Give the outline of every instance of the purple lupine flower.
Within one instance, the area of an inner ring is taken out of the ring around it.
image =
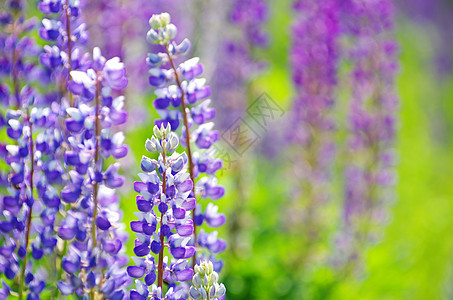
[[[393,6],[391,1],[382,0],[380,1],[348,1],[343,3],[345,31],[353,42],[347,52],[353,64],[351,76],[352,86],[352,98],[350,103],[349,120],[350,128],[349,145],[351,161],[345,172],[345,201],[343,209],[344,232],[340,233],[339,243],[344,245],[344,241],[350,241],[348,252],[345,258],[349,260],[357,259],[358,253],[355,245],[369,242],[374,234],[372,228],[375,223],[380,222],[385,212],[385,205],[389,200],[390,188],[394,183],[393,159],[396,118],[395,113],[398,107],[398,100],[395,94],[394,81],[397,68],[396,58],[397,52],[397,46],[392,35],[393,31]],[[353,236],[348,239],[348,234]]]
[[[67,95],[69,74],[73,70],[78,70],[85,71],[90,67],[90,63],[88,54],[83,52],[83,46],[87,43],[88,37],[85,24],[80,17],[80,13],[79,1],[63,0],[42,0],[37,7],[45,14],[39,34],[49,44],[44,47],[44,52],[40,56],[41,65],[48,68],[49,80],[59,86],[64,87],[57,91],[57,99],[60,104],[63,97],[70,97],[63,100],[68,102],[73,106],[73,98],[72,94]],[[64,114],[64,108],[61,109]]]
[[[60,227],[58,235],[69,244],[67,253],[62,260],[62,267],[68,275],[68,279],[57,284],[61,293],[65,295],[75,294],[80,296],[87,291],[92,295],[102,295],[109,299],[123,299],[129,279],[124,268],[127,262],[123,246],[127,238],[121,220],[121,215],[115,190],[123,184],[124,178],[118,174],[119,168],[118,161],[109,165],[105,162],[110,156],[117,160],[127,155],[128,149],[124,144],[124,135],[120,132],[114,132],[113,126],[125,124],[127,116],[124,107],[125,98],[121,96],[113,97],[113,89],[117,92],[126,87],[127,79],[123,63],[117,58],[105,59],[98,48],[94,48],[90,68],[83,70],[74,70],[70,72],[71,80],[67,85],[74,98],[74,106],[66,107],[67,116],[65,123],[68,132],[67,143],[70,149],[64,155],[65,165],[70,168],[69,175],[70,179],[61,191],[61,198],[68,203],[74,203]]]
[[[221,168],[221,161],[211,156],[213,145],[219,138],[219,134],[214,128],[214,123],[207,122],[215,115],[215,111],[208,106],[211,89],[206,84],[206,80],[198,77],[202,74],[203,68],[196,57],[176,65],[175,60],[186,53],[189,49],[190,43],[186,38],[179,45],[174,41],[177,31],[176,26],[170,22],[170,14],[164,13],[159,15],[153,15],[149,21],[151,28],[146,37],[151,43],[163,46],[166,52],[152,53],[148,54],[147,62],[150,67],[150,84],[157,88],[155,92],[157,98],[154,103],[157,110],[162,113],[163,118],[154,122],[158,124],[163,124],[170,127],[174,131],[178,130],[179,124],[183,124],[181,136],[182,145],[187,148],[187,155],[190,178],[195,184],[191,192],[192,197],[196,199],[195,195],[216,200],[223,196],[224,188],[218,184],[215,175],[215,171]],[[194,239],[190,242],[197,246],[202,246],[197,239],[197,226],[201,226],[205,218],[202,211],[202,204],[198,202],[192,213],[192,218],[194,229]],[[197,260],[203,259],[209,254],[209,248],[205,248],[206,253],[199,248],[197,257],[192,262],[193,267]],[[179,117],[181,122],[168,118],[172,113],[174,117]],[[206,117],[200,118],[200,111],[206,111]],[[216,239],[220,244],[225,244],[224,240]],[[216,164],[213,168],[204,167]],[[208,176],[202,177],[202,172]],[[211,213],[216,208],[210,208]],[[208,227],[214,223],[207,223]],[[170,66],[167,70],[164,66]],[[224,249],[224,246],[217,249]],[[179,111],[176,115],[175,111]]]
[[[80,296],[89,291],[93,297],[96,294],[112,299],[122,299],[128,280],[126,272],[122,268],[126,263],[123,246],[125,241],[124,228],[121,224],[117,197],[112,189],[122,184],[123,180],[117,173],[118,169],[116,164],[104,166],[103,159],[111,156],[118,158],[125,156],[127,152],[120,133],[113,134],[111,126],[125,123],[127,114],[123,111],[124,97],[112,98],[111,89],[119,90],[124,88],[127,83],[124,67],[118,59],[106,60],[98,50],[93,51],[93,58],[83,51],[87,39],[86,26],[80,17],[79,1],[43,0],[39,5],[40,10],[48,15],[42,22],[41,37],[49,43],[40,57],[41,64],[49,69],[50,79],[60,87],[55,96],[56,100],[52,107],[58,115],[65,127],[60,141],[62,145],[60,160],[65,170],[60,195],[64,204],[72,204],[70,210],[62,212],[63,218],[58,214],[55,222],[59,224],[58,235],[65,245],[63,251],[57,253],[61,262],[58,266],[67,273],[66,281],[60,280],[57,285],[59,292],[64,295],[76,294]],[[55,174],[55,164],[52,164],[50,174]]]
[[[3,120],[7,135],[11,140],[5,146],[2,156],[11,169],[8,179],[8,185],[3,187],[1,203],[2,213],[0,219],[0,229],[3,233],[0,239],[1,273],[5,274],[5,279],[12,280],[17,276],[18,288],[17,294],[21,300],[26,292],[31,299],[38,298],[44,287],[45,277],[35,279],[33,274],[39,274],[32,263],[53,252],[56,243],[53,214],[59,209],[60,201],[53,185],[58,183],[60,167],[55,160],[56,156],[52,151],[59,140],[55,114],[47,105],[45,98],[28,84],[45,84],[40,75],[42,70],[32,61],[39,53],[40,49],[28,35],[34,26],[34,20],[25,20],[21,15],[21,6],[13,6],[9,20],[2,23],[0,57],[2,68],[1,77],[9,76],[9,80],[2,78],[1,90],[4,97],[2,107],[8,108]],[[2,293],[9,294],[9,288],[3,288]],[[3,26],[16,29],[14,31],[4,30]],[[34,217],[41,216],[41,219]]]
[[[157,127],[157,124],[154,128],[154,136],[146,141],[146,149],[152,153],[159,153],[158,160],[153,159],[143,156],[141,165],[143,173],[138,174],[141,180],[134,183],[134,189],[139,194],[136,199],[137,207],[140,212],[134,213],[139,220],[130,223],[132,231],[136,232],[136,236],[134,252],[137,257],[132,257],[136,265],[127,267],[128,276],[138,279],[144,277],[144,282],[136,280],[136,289],[130,291],[130,299],[147,299],[150,292],[149,286],[153,286],[152,293],[156,293],[159,288],[161,293],[164,280],[180,295],[177,299],[187,299],[187,293],[178,284],[192,279],[193,271],[188,264],[188,259],[195,255],[195,247],[189,244],[194,228],[192,219],[190,215],[195,206],[195,199],[189,197],[193,184],[187,171],[187,155],[174,152],[180,143],[176,134],[170,130],[170,125]],[[170,262],[168,256],[164,256],[164,247],[168,247],[172,257]]]
[[[288,206],[286,222],[288,228],[302,229],[304,249],[310,249],[310,246],[318,242],[324,228],[321,215],[324,204],[328,197],[327,186],[332,164],[334,145],[332,135],[334,125],[330,114],[335,101],[336,78],[338,61],[339,27],[338,0],[314,1],[296,1],[292,4],[295,10],[294,22],[292,26],[292,43],[290,55],[293,82],[296,94],[293,104],[292,115],[287,129],[291,142],[292,157],[294,157],[294,177],[297,182],[291,196],[292,201]],[[306,252],[301,253],[300,261],[305,262],[310,259],[312,253]]]
[[[86,25],[82,22],[79,1],[44,0],[40,4],[40,10],[50,16],[42,21],[41,37],[51,43],[40,57],[41,63],[51,70],[51,79],[63,88],[58,91],[58,105],[54,105],[55,109],[64,121],[65,130],[62,138],[65,146],[64,152],[61,156],[67,173],[60,194],[62,202],[72,204],[70,210],[64,213],[64,219],[58,218],[59,223],[58,236],[66,245],[63,252],[58,254],[61,259],[61,268],[67,273],[66,281],[59,281],[57,287],[62,295],[84,295],[88,290],[92,297],[96,295],[111,299],[122,299],[129,280],[124,268],[127,262],[123,245],[126,239],[118,205],[119,200],[114,189],[122,185],[124,180],[118,173],[118,162],[107,166],[104,161],[111,156],[115,159],[124,157],[128,150],[124,143],[124,135],[120,132],[114,132],[112,127],[126,123],[127,114],[124,110],[124,96],[117,96],[127,84],[126,73],[123,63],[117,58],[106,60],[98,48],[94,49],[92,57],[84,51],[84,45],[87,41]]]

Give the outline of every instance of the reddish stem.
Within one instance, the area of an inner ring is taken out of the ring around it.
[[[190,132],[188,123],[187,112],[187,107],[185,101],[185,94],[181,84],[181,82],[176,68],[172,57],[168,49],[168,44],[166,44],[165,47],[168,58],[175,75],[175,79],[178,87],[181,93],[181,97],[183,120],[185,128],[187,150],[188,154],[189,170],[190,177],[193,183],[193,195],[196,200],[195,188],[194,167],[193,163],[191,147],[190,142]],[[195,220],[195,207],[192,211],[192,216],[194,231],[193,229],[194,235],[194,245],[197,246],[197,230]],[[192,263],[193,268],[195,265],[195,256]]]
[[[162,232],[163,220],[163,214],[161,214],[160,225],[160,237],[161,249],[159,254],[158,271],[158,285],[162,290],[163,284],[163,273],[164,269],[163,265],[164,251],[164,236]],[[166,196],[166,169],[164,169],[163,173],[162,194]],[[166,164],[166,159],[165,146],[164,144],[163,157],[163,161],[165,167]],[[164,135],[164,140],[165,138],[165,133]]]
[[[100,74],[97,74],[96,88],[95,107],[95,142],[94,165],[95,172],[96,171],[99,155],[99,150],[100,128],[99,116],[100,96],[100,82],[99,78]],[[93,243],[92,248],[94,249],[96,245],[96,226],[95,222],[97,215],[98,197],[98,183],[99,182],[95,181],[93,189],[93,194],[94,204],[92,222],[92,235]]]
[[[100,94],[100,74],[97,74],[96,82],[95,111],[95,143],[94,166],[95,173],[96,171],[99,153],[100,126],[99,119]],[[92,253],[96,246],[96,222],[98,202],[98,183],[99,182],[95,181],[93,187],[93,198],[94,204],[93,208],[92,225],[91,223],[92,229]],[[95,300],[95,290],[94,287],[91,291],[91,299]]]

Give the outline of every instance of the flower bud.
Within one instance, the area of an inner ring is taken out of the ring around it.
[[[151,172],[155,170],[158,166],[158,162],[156,160],[148,158],[149,157],[143,156],[142,155],[141,166],[142,170],[145,172]]]
[[[167,26],[170,23],[171,19],[169,13],[164,12],[159,15],[160,19],[160,25],[163,27]]]
[[[145,145],[146,150],[152,153],[156,153],[157,151],[155,143],[154,143],[149,139],[147,139]]]
[[[161,27],[160,16],[161,15],[152,15],[153,16],[149,19],[149,23],[150,25],[153,29],[157,29]]]
[[[210,275],[210,281],[212,284],[217,283],[217,282],[219,278],[218,274],[216,272],[212,272]]]
[[[208,261],[207,266],[208,270],[207,268],[207,273],[209,273],[209,274],[213,272],[213,265],[211,261]]]
[[[171,132],[169,136],[169,140],[170,148],[173,150],[177,148],[179,144],[179,140],[177,135],[173,132]],[[170,128],[169,126],[168,128]]]
[[[162,139],[163,137],[163,132],[161,127],[161,129],[157,128],[159,127],[155,125],[153,129],[153,132],[155,136],[159,139]]]
[[[198,288],[201,287],[202,283],[202,281],[199,275],[199,274],[196,273],[193,278],[192,281],[193,285]],[[199,266],[195,266],[195,268],[197,267]]]
[[[152,29],[148,31],[147,36],[147,40],[152,43],[154,44],[158,44],[162,41],[161,40],[158,34],[155,30]]]
[[[183,55],[187,53],[190,48],[191,45],[189,40],[186,37],[176,48],[176,50],[179,55]]]
[[[177,29],[175,25],[171,24],[168,24],[166,28],[165,33],[167,40],[171,40],[174,39],[177,33]]]
[[[197,289],[192,286],[193,287],[190,287],[189,293],[190,297],[196,300],[196,299],[200,299],[201,298],[201,294],[199,293]]]
[[[225,295],[226,291],[226,289],[223,283],[221,283],[216,290],[215,297],[218,298],[219,298]],[[218,285],[217,283],[216,285]]]

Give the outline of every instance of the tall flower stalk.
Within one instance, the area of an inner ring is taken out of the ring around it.
[[[136,197],[137,208],[141,212],[135,213],[139,220],[131,222],[131,228],[136,234],[134,253],[138,257],[132,257],[136,265],[127,267],[128,276],[136,279],[136,289],[131,290],[130,295],[131,299],[147,299],[151,292],[152,299],[187,299],[188,290],[186,282],[192,279],[193,271],[187,260],[195,255],[195,247],[189,244],[194,228],[190,212],[195,208],[196,200],[190,196],[193,187],[193,183],[187,171],[187,154],[174,152],[180,143],[176,134],[170,130],[170,125],[163,126],[154,128],[154,136],[146,141],[146,149],[151,153],[158,154],[157,160],[144,156],[140,164],[143,172],[139,174],[141,181],[135,182],[134,187],[135,191],[141,194]],[[169,288],[164,292],[164,281],[168,284]],[[144,283],[138,279],[144,277]],[[167,256],[166,247],[171,257]],[[152,286],[152,291],[148,286]]]
[[[191,180],[195,183],[190,195],[197,200],[197,205],[192,212],[194,235],[191,243],[197,247],[197,257],[192,262],[192,266],[206,257],[223,251],[226,246],[226,241],[217,238],[217,232],[206,233],[203,229],[199,229],[205,220],[209,227],[219,227],[225,223],[225,215],[218,213],[218,208],[210,202],[203,211],[200,199],[205,198],[216,200],[224,195],[224,188],[218,184],[214,173],[222,167],[222,161],[214,157],[210,147],[219,139],[219,133],[213,129],[214,125],[211,121],[215,115],[215,110],[209,107],[211,100],[207,99],[211,92],[210,87],[205,85],[205,79],[197,78],[204,72],[198,58],[190,59],[177,65],[175,61],[189,50],[190,43],[186,38],[179,45],[173,41],[176,35],[177,29],[170,21],[170,16],[166,13],[158,15],[153,15],[150,20],[151,29],[146,36],[151,43],[160,45],[164,48],[163,52],[148,54],[147,61],[150,67],[149,83],[156,88],[155,93],[157,97],[154,101],[154,106],[163,117],[155,122],[159,127],[162,123],[171,126],[172,131],[176,131],[180,125],[181,119],[183,123],[181,137],[182,145],[187,149],[188,167]],[[223,263],[212,258],[216,270],[219,271]],[[204,248],[209,251],[199,251]]]
[[[268,47],[268,37],[265,26],[269,18],[269,5],[267,0],[242,0],[240,1],[229,1],[226,10],[226,21],[221,28],[222,36],[219,40],[219,50],[215,57],[215,69],[212,76],[213,98],[223,100],[212,103],[217,111],[223,112],[215,117],[216,126],[221,130],[228,130],[233,123],[240,118],[247,118],[247,109],[256,96],[252,81],[266,68],[266,62],[262,59],[258,59],[257,52]],[[245,182],[250,174],[246,173],[251,169],[245,166],[253,160],[246,152],[239,157],[234,154],[227,153],[225,161],[229,159],[234,160],[227,174],[234,178],[232,191],[236,191],[232,198],[236,199],[230,212],[230,218],[228,224],[228,237],[231,253],[239,255],[242,250],[239,246],[244,245],[243,241],[244,223],[247,223],[244,208],[248,203],[248,186]],[[240,149],[241,138],[237,138],[233,147]]]
[[[44,254],[52,251],[55,241],[52,230],[44,230],[46,225],[39,222],[32,223],[33,216],[40,214],[44,215],[49,212],[46,208],[47,203],[40,202],[36,197],[43,190],[42,183],[47,181],[49,175],[41,165],[47,153],[41,150],[42,142],[36,138],[36,133],[45,134],[47,128],[54,128],[52,113],[46,106],[44,97],[30,86],[39,83],[42,75],[39,68],[34,60],[40,49],[27,34],[34,28],[34,20],[25,20],[22,14],[23,4],[19,1],[7,1],[7,11],[2,12],[0,54],[1,68],[2,72],[1,76],[5,78],[0,85],[2,103],[2,127],[6,125],[6,133],[10,140],[3,148],[2,156],[10,168],[6,190],[2,195],[1,204],[0,230],[2,234],[0,238],[0,272],[15,286],[10,288],[4,282],[4,287],[6,298],[9,294],[16,295],[20,299],[38,297],[45,286],[45,276],[33,276],[41,271],[33,262],[42,258]],[[48,139],[54,139],[53,135],[48,135]],[[7,108],[6,113],[3,108]]]
[[[294,168],[297,190],[292,191],[293,195],[287,214],[287,226],[299,244],[302,233],[302,251],[290,260],[300,262],[297,264],[291,263],[293,267],[303,267],[305,263],[311,259],[312,247],[320,242],[324,229],[322,210],[329,196],[328,187],[331,170],[334,147],[332,132],[334,128],[331,112],[335,101],[335,95],[337,80],[339,25],[338,0],[328,0],[326,1],[295,1],[293,5],[296,13],[292,31],[291,61],[293,82],[296,90],[296,97],[293,104],[290,134],[293,147],[297,150],[292,156],[295,161]]]
[[[124,67],[117,57],[107,60],[101,55],[99,48],[94,48],[91,66],[87,71],[74,71],[70,73],[72,79],[69,83],[69,90],[74,96],[75,106],[65,109],[69,117],[64,121],[69,134],[67,139],[70,149],[65,155],[66,165],[73,168],[69,173],[71,182],[62,189],[61,196],[67,203],[74,203],[59,230],[59,236],[63,239],[71,242],[67,254],[63,259],[62,266],[70,281],[59,281],[59,287],[62,294],[67,295],[74,293],[79,295],[89,291],[92,300],[98,297],[123,297],[127,276],[123,267],[127,260],[122,246],[126,239],[118,205],[118,198],[114,190],[122,185],[124,180],[118,173],[119,163],[106,164],[106,158],[120,159],[126,155],[128,150],[124,143],[124,135],[119,131],[114,133],[114,126],[125,124],[127,113],[123,110],[124,96],[112,97],[112,90],[122,90],[127,84]]]
[[[58,235],[63,242],[59,254],[60,258],[57,291],[66,296],[73,294],[79,296],[89,294],[91,299],[103,298],[122,299],[128,280],[124,267],[127,260],[122,246],[126,239],[118,205],[119,199],[114,190],[121,186],[124,180],[118,173],[119,166],[117,162],[107,165],[106,159],[110,157],[117,159],[124,157],[128,150],[124,143],[124,135],[115,127],[125,123],[128,114],[124,111],[124,98],[119,91],[125,88],[127,84],[125,68],[118,58],[105,59],[98,48],[94,48],[92,57],[83,51],[83,45],[87,40],[86,26],[80,19],[81,12],[78,1],[49,1],[45,0],[40,3],[39,9],[51,17],[43,20],[43,26],[40,32],[42,38],[54,44],[45,47],[45,52],[41,57],[41,63],[51,70],[51,77],[59,86],[58,97],[60,122],[64,124],[63,139],[61,146],[64,150],[61,159],[64,163],[65,173],[60,196],[65,204],[65,209],[61,210],[62,218],[58,220]]]
[[[352,91],[349,114],[350,132],[349,140],[350,162],[345,171],[345,200],[343,210],[344,227],[338,242],[338,247],[343,253],[348,268],[353,268],[357,265],[360,253],[375,239],[378,232],[374,230],[374,226],[385,220],[385,209],[389,202],[393,199],[391,187],[394,183],[394,148],[396,117],[396,113],[398,106],[398,99],[395,93],[395,83],[397,46],[393,36],[393,20],[394,14],[392,2],[385,0],[375,1],[364,0],[360,1],[348,1],[343,3],[345,31],[350,41],[348,53],[353,65],[351,76]]]

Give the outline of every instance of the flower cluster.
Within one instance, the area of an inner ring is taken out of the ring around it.
[[[209,107],[211,89],[206,84],[206,80],[198,77],[203,73],[203,67],[199,62],[199,58],[193,58],[176,65],[175,60],[189,51],[190,43],[186,38],[179,45],[174,42],[177,30],[175,26],[170,23],[170,16],[166,13],[158,15],[153,15],[150,20],[151,29],[148,33],[147,37],[150,42],[163,46],[166,51],[157,53],[149,53],[147,59],[150,69],[149,83],[156,88],[155,93],[157,97],[154,101],[154,105],[163,118],[156,120],[156,125],[164,124],[171,126],[171,130],[176,131],[182,121],[183,125],[181,137],[183,146],[187,148],[188,167],[191,180],[196,184],[191,193],[191,197],[209,198],[215,201],[224,195],[224,188],[218,184],[215,174],[222,166],[222,161],[214,156],[213,145],[219,138],[219,132],[213,129],[214,125],[211,121],[215,115],[215,110]],[[225,223],[225,215],[220,213],[215,205],[211,204],[203,211],[201,204],[197,200],[197,205],[193,212],[194,236],[193,245],[202,247],[215,254],[222,252],[226,247],[226,241],[217,238],[217,232],[207,233],[203,230],[197,231],[196,227],[201,225],[205,222],[210,227],[219,227]],[[198,250],[197,261],[202,259],[208,255]],[[223,264],[219,262],[217,272]]]
[[[352,77],[352,96],[349,115],[350,131],[349,145],[351,157],[351,163],[346,170],[344,214],[345,227],[343,237],[338,241],[350,257],[356,257],[358,249],[368,242],[374,235],[372,228],[385,214],[385,205],[392,198],[390,189],[385,188],[394,184],[394,160],[395,116],[398,106],[398,101],[394,89],[394,80],[397,69],[396,58],[397,46],[392,36],[393,20],[393,6],[391,1],[348,1],[344,3],[345,17],[345,31],[353,42],[353,46],[349,50],[350,57],[353,63]],[[345,240],[352,241],[345,244]]]
[[[115,132],[114,127],[126,123],[127,114],[124,110],[124,96],[112,96],[113,90],[122,90],[127,84],[126,73],[123,65],[117,57],[107,60],[101,55],[99,48],[94,48],[91,67],[85,71],[70,71],[71,79],[68,86],[69,90],[75,97],[75,106],[66,108],[68,116],[65,121],[66,128],[69,133],[67,140],[69,150],[65,152],[64,160],[67,167],[72,169],[69,172],[70,180],[61,192],[62,199],[67,203],[73,203],[58,232],[63,240],[71,242],[61,265],[68,275],[69,281],[60,281],[59,286],[60,290],[65,296],[73,293],[82,294],[88,291],[93,295],[99,293],[108,298],[123,297],[127,276],[123,268],[127,261],[122,246],[126,239],[118,205],[118,197],[114,190],[123,184],[124,178],[118,174],[119,163],[107,164],[106,158],[120,159],[127,155],[128,149],[124,144],[124,134],[120,131]]]
[[[131,228],[136,234],[134,253],[138,257],[132,257],[136,265],[127,267],[128,274],[133,278],[144,278],[145,285],[140,280],[136,280],[136,289],[130,292],[131,299],[147,299],[150,293],[149,286],[152,286],[153,299],[162,299],[164,280],[170,287],[165,295],[165,299],[187,299],[187,292],[183,285],[176,285],[192,279],[193,271],[188,264],[188,260],[195,255],[195,247],[189,244],[194,228],[191,213],[196,203],[195,199],[189,196],[193,188],[193,183],[187,172],[187,157],[185,153],[181,154],[174,151],[179,146],[179,140],[176,134],[171,131],[170,125],[161,125],[160,129],[155,125],[154,130],[154,136],[146,141],[146,148],[150,153],[159,153],[158,160],[143,156],[141,163],[143,173],[139,174],[141,181],[135,182],[134,187],[135,191],[141,194],[136,197],[137,208],[141,212],[135,213],[139,220],[131,222]],[[172,258],[163,255],[167,246]],[[157,285],[153,283],[157,280]]]
[[[7,3],[8,11],[2,13],[0,43],[0,76],[2,80],[0,86],[1,104],[0,128],[6,128],[6,134],[11,141],[1,145],[1,156],[9,167],[8,174],[0,188],[2,192],[0,207],[2,212],[0,218],[0,253],[0,271],[14,286],[10,287],[3,281],[2,299],[6,299],[11,291],[15,291],[21,300],[26,293],[30,299],[38,299],[45,286],[45,274],[33,262],[52,252],[56,244],[55,233],[53,229],[54,220],[53,216],[60,203],[54,188],[48,185],[58,181],[59,167],[55,160],[54,148],[59,142],[58,132],[51,130],[56,128],[56,119],[54,113],[47,105],[45,97],[31,86],[35,84],[45,84],[42,80],[42,71],[34,60],[40,50],[29,35],[34,26],[34,20],[25,20],[22,14],[22,7],[19,2],[12,1]],[[42,216],[33,222],[32,218]]]
[[[290,137],[297,153],[291,155],[295,158],[294,171],[297,189],[291,198],[294,202],[289,205],[287,215],[288,228],[296,230],[295,234],[299,237],[301,227],[311,232],[304,233],[305,249],[316,242],[316,237],[321,229],[320,222],[323,218],[318,215],[327,196],[326,189],[326,184],[330,174],[334,145],[331,131],[335,127],[329,113],[334,103],[334,93],[336,86],[338,55],[339,21],[337,0],[326,1],[295,1],[293,6],[297,14],[292,30],[291,64],[295,89],[297,94],[293,104],[291,123],[289,127]],[[306,259],[309,253],[305,253],[301,255]]]
[[[69,78],[69,72],[73,70],[86,70],[89,66],[89,57],[83,51],[83,45],[88,41],[88,34],[86,30],[86,24],[82,22],[80,5],[80,1],[62,0],[42,0],[37,7],[47,16],[42,21],[42,25],[40,29],[40,37],[50,44],[44,46],[44,52],[40,57],[41,64],[49,69],[50,76],[50,80],[61,87],[57,90],[63,95],[67,90],[67,82]],[[70,105],[73,105],[71,96],[69,96]],[[61,94],[56,98],[62,98]]]
[[[165,53],[148,55],[148,63],[151,67],[149,83],[157,87],[155,105],[163,115],[163,119],[156,121],[155,136],[145,144],[151,153],[160,153],[158,160],[143,156],[141,180],[133,185],[137,192],[138,220],[131,223],[132,230],[138,234],[134,249],[136,265],[125,268],[127,260],[123,246],[127,238],[121,220],[117,190],[125,181],[119,173],[119,160],[128,154],[124,135],[118,128],[126,123],[125,98],[121,93],[128,83],[124,65],[117,56],[107,60],[96,46],[91,54],[84,51],[88,36],[81,18],[80,1],[64,0],[42,0],[38,6],[45,15],[38,35],[48,43],[42,50],[28,36],[34,24],[20,16],[21,1],[9,1],[10,11],[1,15],[0,54],[0,76],[7,79],[0,82],[0,99],[1,103],[0,128],[5,128],[10,141],[0,145],[0,154],[7,164],[7,173],[0,175],[1,202],[0,231],[0,271],[9,282],[1,282],[0,299],[17,293],[20,298],[39,299],[43,291],[48,295],[97,299],[128,299],[125,291],[132,277],[137,279],[145,276],[145,283],[138,281],[130,294],[132,299],[162,298],[164,280],[169,286],[164,298],[180,299],[189,298],[189,285],[196,260],[211,259],[210,267],[219,271],[223,264],[211,255],[223,251],[227,245],[215,232],[196,231],[194,227],[207,223],[211,228],[225,224],[225,217],[212,202],[207,204],[204,211],[195,196],[217,200],[223,196],[224,188],[218,185],[215,174],[222,166],[222,160],[213,157],[212,146],[220,137],[211,122],[216,113],[209,105],[210,89],[200,77],[204,69],[196,57],[175,66],[176,57],[187,53],[191,44],[186,40],[177,45],[173,40],[177,32],[167,13],[152,17],[150,23],[153,28],[148,35],[148,39],[165,47]],[[224,292],[213,274],[208,285],[204,285],[205,290],[220,297]],[[179,145],[179,136],[175,133],[182,120],[184,124],[180,135],[188,154],[173,153]],[[34,265],[32,261],[42,259],[47,262]],[[57,272],[46,267],[48,259]],[[172,258],[164,257],[166,247]],[[39,57],[39,66],[32,60]],[[200,150],[191,152],[191,145]],[[156,261],[151,253],[158,255]]]
[[[127,262],[123,245],[126,240],[118,204],[119,199],[114,190],[123,184],[124,180],[118,173],[119,163],[106,164],[106,158],[119,159],[127,155],[128,150],[124,144],[124,134],[115,128],[126,122],[127,114],[124,110],[124,97],[119,95],[119,91],[125,88],[127,84],[126,74],[124,66],[117,57],[108,60],[104,58],[98,48],[94,48],[92,57],[83,51],[83,46],[87,41],[86,25],[81,21],[79,1],[53,1],[43,0],[39,5],[40,10],[50,16],[42,21],[40,36],[53,45],[47,45],[40,59],[41,63],[49,69],[50,79],[59,85],[53,106],[63,124],[60,162],[64,165],[64,174],[60,175],[62,179],[60,197],[66,207],[60,210],[61,214],[58,218],[58,234],[62,247],[59,247],[60,267],[66,274],[58,277],[58,289],[64,295],[75,294],[79,296],[89,294],[93,297],[103,297],[111,299],[122,299],[129,278],[123,268]]]
[[[225,294],[226,290],[224,285],[222,283],[218,283],[219,276],[214,270],[212,262],[208,261],[203,261],[199,265],[194,266],[194,271],[195,273],[192,280],[192,285],[190,288],[190,295],[191,299],[224,299]]]

